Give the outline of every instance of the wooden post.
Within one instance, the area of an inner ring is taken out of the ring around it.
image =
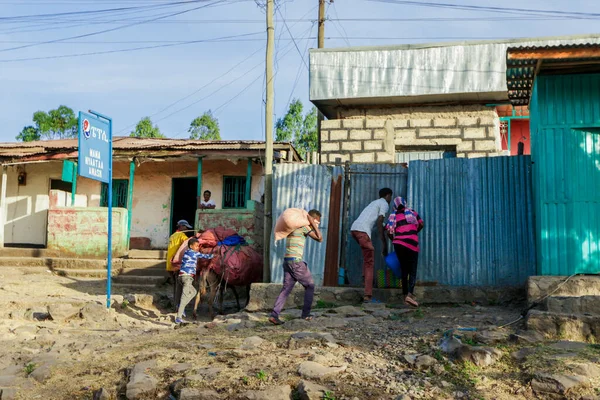
[[[270,244],[272,228],[272,191],[273,157],[273,122],[274,100],[273,64],[274,42],[274,25],[273,20],[274,4],[274,0],[266,0],[266,24],[267,36],[266,59],[266,94],[265,117],[265,168],[264,213],[263,260],[263,282],[269,283],[271,279],[270,268],[271,264],[270,259]]]
[[[245,194],[246,208],[248,208],[248,205],[251,198],[251,188],[252,168],[252,159],[250,158],[248,159],[247,172],[246,181]]]
[[[135,173],[135,158],[130,163],[129,185],[128,190],[128,199],[127,203],[128,215],[127,238],[127,245],[129,246],[130,241],[131,237],[132,215],[133,201],[134,177]]]
[[[2,185],[0,193],[0,247],[3,248],[5,243],[5,233],[6,211],[6,202],[7,180],[7,166],[3,165],[2,170]]]
[[[202,176],[203,158],[199,156],[197,163],[197,208],[200,208],[200,204],[202,200]]]

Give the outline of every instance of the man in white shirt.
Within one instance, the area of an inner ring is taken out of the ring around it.
[[[200,209],[215,209],[216,207],[215,201],[211,199],[211,193],[209,190],[205,190],[203,194],[204,199],[200,204]]]
[[[361,248],[363,255],[363,273],[365,290],[364,295],[364,301],[369,303],[372,299],[372,295],[374,268],[374,247],[371,238],[371,234],[375,225],[377,226],[379,234],[383,247],[383,256],[387,256],[387,243],[384,228],[384,223],[385,217],[388,212],[393,193],[391,189],[384,188],[379,191],[380,198],[370,203],[362,212],[351,227],[351,232],[352,236],[357,242]]]

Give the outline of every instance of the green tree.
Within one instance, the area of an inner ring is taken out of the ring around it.
[[[72,138],[77,136],[78,120],[73,110],[66,106],[62,105],[55,109],[46,112],[42,111],[38,111],[33,114],[33,118],[34,126],[27,126],[16,136],[17,140],[26,141],[45,139],[59,139]]]
[[[136,126],[134,131],[130,133],[130,137],[145,138],[166,138],[159,130],[158,126],[152,124],[150,117],[145,117],[140,120]]]
[[[212,114],[211,110],[209,110],[203,114],[199,117],[195,118],[191,123],[188,131],[190,135],[188,138],[198,140],[221,140],[219,124],[217,119]]]
[[[41,140],[41,136],[39,131],[36,127],[32,126],[27,126],[23,128],[23,129],[16,137],[17,141],[28,142],[40,140]]]
[[[317,126],[317,110],[313,106],[308,113],[303,114],[303,103],[298,99],[294,99],[290,104],[288,111],[284,117],[278,119],[275,126],[275,141],[291,142],[303,158],[310,152],[316,151],[318,147]]]

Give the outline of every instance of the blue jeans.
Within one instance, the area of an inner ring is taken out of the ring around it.
[[[284,277],[282,290],[277,298],[272,312],[272,316],[277,318],[281,312],[287,299],[297,281],[305,288],[304,302],[302,312],[302,318],[306,318],[310,315],[314,294],[315,285],[311,274],[305,261],[284,261],[283,267],[284,271]]]

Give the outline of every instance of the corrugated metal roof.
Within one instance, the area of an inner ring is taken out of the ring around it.
[[[114,137],[113,142],[113,150],[116,156],[121,152],[163,150],[180,152],[184,151],[207,150],[251,150],[264,151],[266,142],[249,140],[243,141],[223,141],[175,139],[142,138],[126,137]],[[42,141],[0,143],[0,158],[11,158],[54,153],[58,151],[67,152],[78,151],[78,139],[61,139]],[[302,160],[291,144],[283,142],[275,142],[274,151],[294,151],[294,160]]]
[[[409,169],[408,192],[409,205],[423,218],[425,227],[419,235],[421,251],[419,256],[418,281],[435,281],[442,285],[463,286],[513,286],[525,284],[526,278],[536,273],[534,229],[534,216],[531,175],[531,158],[527,156],[514,156],[471,159],[448,159],[412,162]]]
[[[571,45],[591,43],[600,43],[600,35],[524,39],[516,40],[467,42],[383,47],[336,49],[310,49],[310,99],[330,118],[335,115],[334,110],[338,106],[415,103],[442,101],[470,101],[479,102],[508,100],[506,81],[506,51],[508,47],[520,46],[532,46]]]
[[[274,166],[273,181],[273,230],[271,250],[271,282],[281,283],[283,279],[283,271],[282,266],[285,248],[285,239],[274,243],[274,226],[279,215],[287,208],[299,208],[307,210],[316,209],[322,212],[320,228],[324,239],[322,243],[307,239],[304,255],[316,285],[322,285],[324,275],[327,240],[327,231],[329,224],[329,214],[332,174],[332,168],[324,165],[288,164],[279,164]]]
[[[348,227],[349,231],[352,224],[368,204],[379,198],[378,194],[380,189],[387,187],[392,189],[395,196],[406,196],[408,173],[406,167],[400,165],[382,164],[351,164],[350,169],[350,193]],[[346,272],[351,286],[362,286],[362,251],[354,239],[349,234],[346,249]],[[375,250],[375,277],[378,271],[385,269],[384,261],[381,255],[381,242],[375,229],[371,235]],[[391,249],[391,243],[388,243],[388,248]]]
[[[586,72],[596,72],[600,71],[600,66],[598,63],[599,57],[579,57],[581,52],[573,57],[569,57],[565,54],[559,54],[559,58],[534,57],[533,55],[527,55],[528,58],[511,58],[511,54],[530,51],[532,52],[549,50],[559,52],[570,52],[581,49],[591,49],[600,47],[598,43],[591,43],[586,43],[553,45],[533,46],[517,46],[508,48],[506,56],[507,71],[506,72],[508,96],[512,104],[517,105],[525,105],[529,104],[534,81],[537,73],[553,70],[560,68],[562,72],[568,73],[569,68],[572,72],[578,66],[586,68]],[[595,71],[590,70],[588,63],[595,61]],[[566,69],[560,65],[564,63],[568,63]]]

